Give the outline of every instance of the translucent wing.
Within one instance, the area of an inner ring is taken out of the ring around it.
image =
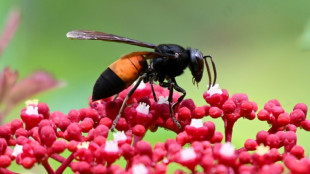
[[[156,45],[139,41],[131,39],[124,37],[106,33],[96,31],[84,30],[76,30],[68,32],[66,36],[71,39],[88,40],[96,40],[109,41],[123,43],[150,48],[154,48],[158,46]]]

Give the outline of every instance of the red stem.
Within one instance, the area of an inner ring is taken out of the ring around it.
[[[65,157],[58,155],[60,154],[52,154],[50,157],[59,162],[62,163],[67,160],[65,159],[67,158],[63,158]]]
[[[69,164],[73,161],[75,152],[73,152],[62,164],[56,171],[55,174],[62,174],[66,167],[70,165]]]
[[[42,160],[42,164],[46,170],[48,174],[54,174],[55,173],[53,169],[51,167],[48,161],[48,159],[47,159],[43,161]]]
[[[233,127],[236,121],[237,120],[227,120],[227,118],[223,117],[225,132],[225,142],[231,142],[232,140]]]

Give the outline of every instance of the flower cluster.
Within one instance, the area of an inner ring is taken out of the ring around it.
[[[290,114],[285,111],[277,100],[271,100],[266,103],[265,107],[256,114],[258,108],[255,102],[249,101],[246,94],[235,94],[231,98],[226,90],[222,90],[216,85],[202,95],[207,103],[202,106],[197,106],[192,99],[187,99],[181,102],[174,110],[175,116],[182,126],[181,130],[176,126],[170,116],[169,107],[167,99],[168,90],[154,84],[156,94],[159,98],[158,103],[154,100],[150,84],[142,84],[135,92],[128,102],[123,114],[116,126],[117,132],[113,134],[113,141],[108,137],[112,123],[118,113],[122,103],[130,88],[126,89],[116,97],[111,97],[93,102],[89,100],[89,107],[78,110],[72,110],[67,114],[57,111],[51,113],[46,103],[28,102],[26,106],[21,112],[21,119],[16,119],[0,127],[0,173],[14,173],[7,169],[13,161],[27,169],[39,164],[43,165],[49,174],[61,173],[69,166],[73,172],[82,174],[95,173],[124,173],[133,174],[166,173],[169,165],[175,163],[182,165],[193,173],[259,173],[282,173],[286,170],[292,173],[303,174],[310,173],[310,159],[305,156],[304,148],[297,144],[297,137],[296,132],[298,127],[310,131],[310,120],[306,120],[307,106],[301,103],[296,105]],[[243,147],[236,149],[231,143],[234,123],[240,118],[252,120],[257,116],[259,120],[265,121],[272,126],[269,130],[258,132],[256,138],[246,140]],[[157,142],[153,148],[149,142],[142,140],[147,130],[155,132],[159,126],[177,133],[176,139],[168,139],[163,142]],[[224,134],[216,130],[215,123],[201,120],[207,116],[214,118],[223,118],[225,130]],[[51,158],[61,163],[60,167],[54,170],[47,161]],[[122,157],[128,162],[125,168],[120,167],[116,162]],[[182,173],[186,172],[185,168],[175,170],[175,173]],[[67,157],[62,156],[64,151],[72,153]],[[180,95],[178,93],[174,93],[174,103]]]

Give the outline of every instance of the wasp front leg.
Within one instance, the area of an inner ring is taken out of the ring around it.
[[[111,129],[112,133],[113,132],[119,119],[121,116],[124,110],[128,100],[132,95],[137,88],[140,84],[143,79],[147,77],[147,74],[145,73],[142,75],[141,75],[137,81],[137,82],[133,87],[128,93],[126,97],[123,102],[121,107],[119,113],[113,122]]]

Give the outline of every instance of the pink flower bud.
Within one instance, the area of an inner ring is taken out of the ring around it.
[[[177,117],[181,120],[186,120],[190,118],[191,118],[191,113],[190,109],[186,107],[183,107],[179,109],[178,112],[178,116],[180,117]]]
[[[266,145],[270,146],[270,148],[279,148],[280,144],[280,140],[278,136],[275,134],[271,134],[267,137],[266,141]]]
[[[210,141],[212,143],[220,143],[223,139],[223,134],[220,132],[216,131]]]
[[[79,144],[79,142],[74,140],[71,140],[68,144],[67,146],[69,151],[73,152],[77,151],[77,147]]]
[[[290,117],[288,113],[282,113],[278,116],[277,121],[280,126],[284,126],[290,123]]]
[[[82,162],[77,162],[71,163],[71,168],[74,172],[83,173],[91,173],[91,165],[88,163],[84,161],[80,161]]]
[[[80,127],[78,123],[71,123],[67,128],[64,135],[67,140],[77,140],[77,141],[81,140],[82,136],[81,134],[82,132]]]
[[[139,124],[135,125],[132,129],[133,134],[137,136],[143,137],[145,135],[146,131],[145,127],[142,125]]]
[[[299,109],[303,111],[305,115],[307,115],[307,111],[308,109],[306,104],[302,103],[299,103],[295,105],[293,110],[295,110]]]
[[[243,153],[242,151],[239,155],[239,159],[240,163],[245,164],[247,164],[251,162],[251,154],[249,152],[245,151]]]
[[[310,131],[310,120],[306,120],[301,122],[301,126],[304,130],[309,131]]]
[[[11,158],[9,156],[5,155],[0,155],[0,168],[8,168],[6,167],[10,166],[11,162]]]
[[[185,107],[189,109],[191,111],[193,111],[194,110],[196,106],[193,100],[191,99],[186,99],[184,100],[180,103],[179,108],[181,108]]]
[[[72,123],[70,119],[66,116],[60,118],[60,123],[59,121],[58,127],[63,131],[65,131],[70,124]]]
[[[285,149],[285,152],[289,152],[292,148],[295,144],[296,145],[297,140],[297,136],[295,132],[291,131],[287,131],[284,135],[284,140],[283,144]]]
[[[270,116],[270,114],[267,110],[263,109],[264,110],[260,110],[257,115],[258,119],[262,121],[264,121],[269,120]]]
[[[50,147],[56,139],[56,137],[57,139],[56,134],[54,130],[51,126],[44,126],[40,129],[39,133],[42,144],[47,145],[45,146]]]
[[[100,136],[107,137],[109,132],[109,128],[106,126],[102,125],[98,125],[94,130],[94,137]]]
[[[37,105],[38,109],[38,113],[43,115],[44,117],[44,119],[48,119],[50,114],[49,113],[49,108],[47,104],[45,103],[40,103]]]
[[[155,166],[155,174],[163,174],[167,173],[167,165],[166,165],[162,163],[157,163]]]
[[[290,115],[290,123],[295,124],[297,126],[303,121],[306,119],[306,116],[302,110],[298,109],[297,109],[293,111],[292,111]]]
[[[13,121],[12,119],[11,126],[11,132],[14,133],[15,133],[16,130],[20,128],[23,128],[23,122],[19,119],[14,119]]]
[[[100,164],[97,165],[92,168],[92,172],[90,173],[99,174],[106,174],[108,170],[104,165]]]
[[[249,151],[257,150],[256,149],[257,145],[258,146],[257,142],[253,139],[247,139],[245,143],[244,142],[244,147]]]
[[[222,106],[223,111],[226,113],[231,113],[236,109],[236,105],[233,101],[232,99],[228,99]]]
[[[143,141],[139,141],[136,145],[136,147],[135,147],[137,151],[140,155],[146,155],[150,157],[152,157],[152,148],[149,142]]]
[[[56,153],[60,153],[64,151],[67,147],[67,145],[66,141],[62,140],[58,140],[56,141],[52,144],[52,148],[51,146],[53,152]]]
[[[70,110],[68,114],[68,118],[73,122],[74,122],[78,123],[81,119],[81,117],[79,111],[78,111],[74,109],[75,110]]]
[[[199,119],[203,118],[206,114],[205,112],[205,108],[203,107],[196,107],[192,112],[192,118]]]
[[[9,140],[11,136],[11,126],[8,124],[4,124],[6,125],[0,126],[0,137],[2,138],[6,138],[4,139]]]
[[[269,133],[265,131],[259,131],[256,136],[257,145],[258,144],[262,144],[266,145],[266,140],[269,135]]]
[[[111,127],[113,123],[111,119],[107,117],[105,117],[101,119],[100,120],[99,124],[102,125],[104,125],[108,127],[108,128],[112,128]]]
[[[299,145],[294,145],[296,146],[293,146],[290,152],[291,155],[293,155],[298,159],[299,159],[303,158],[305,154],[304,153],[304,148],[303,147]]]
[[[36,159],[31,157],[26,157],[24,158],[23,158],[21,163],[24,168],[28,169],[32,168],[36,161]]]
[[[88,117],[84,119],[83,120],[80,124],[80,125],[82,132],[86,132],[90,131],[93,127],[94,123],[93,119],[92,119]]]
[[[223,116],[223,112],[220,108],[216,107],[211,107],[209,110],[209,115],[213,118],[217,118]]]

